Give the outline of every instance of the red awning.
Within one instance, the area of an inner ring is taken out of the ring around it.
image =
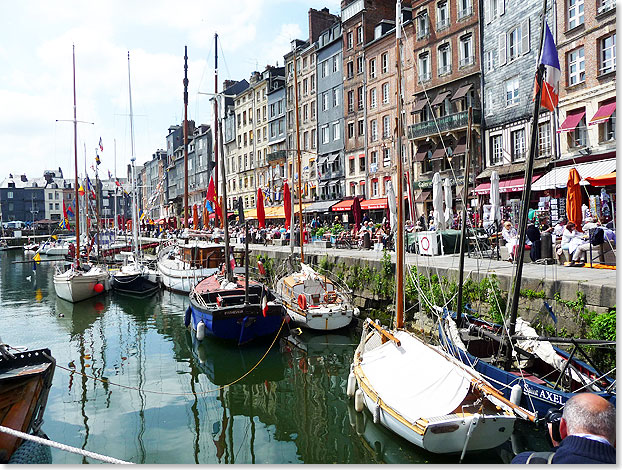
[[[577,126],[582,119],[586,115],[585,110],[581,111],[567,114],[567,116],[565,120],[557,131],[558,133],[565,132],[569,132],[574,131]]]
[[[331,207],[332,212],[333,211],[350,211],[353,203],[353,199],[347,199],[349,200],[344,200],[338,203]]]
[[[600,106],[600,107],[588,124],[591,125],[603,123],[610,119],[610,118],[616,109],[616,102],[614,102]]]
[[[616,172],[614,172],[596,177],[590,177],[584,178],[593,186],[601,186],[616,185]]]
[[[515,192],[522,191],[525,185],[524,181],[524,177],[507,180],[503,180],[499,182],[499,193],[511,192]],[[478,185],[473,191],[473,193],[478,195],[487,194],[490,192],[490,182],[486,182]],[[532,183],[536,181],[541,175],[537,175],[532,177]]]
[[[356,157],[356,155],[352,154],[353,155],[349,155],[349,160],[354,160]]]
[[[388,207],[387,198],[380,198],[376,199],[365,200],[361,202],[361,209],[364,210],[385,209]]]

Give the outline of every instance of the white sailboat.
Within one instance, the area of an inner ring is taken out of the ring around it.
[[[130,113],[131,160],[132,182],[132,235],[133,255],[131,261],[121,267],[119,271],[115,272],[112,276],[112,287],[117,291],[137,296],[144,296],[153,294],[159,290],[159,277],[157,271],[148,267],[144,262],[141,262],[139,250],[138,227],[137,191],[134,148],[133,113],[131,94],[130,67],[130,56],[128,50],[128,78]]]
[[[70,302],[78,302],[97,295],[109,289],[109,274],[106,268],[98,266],[81,266],[79,257],[80,255],[80,240],[79,219],[77,216],[75,221],[76,235],[76,253],[74,262],[64,273],[58,266],[53,278],[54,286],[57,296]],[[75,80],[75,45],[73,48],[73,79],[74,101],[74,153],[76,214],[79,214],[78,175],[77,152],[77,126],[76,103]]]
[[[355,352],[347,387],[348,396],[355,396],[355,410],[361,412],[367,406],[374,420],[414,444],[434,453],[461,453],[460,459],[469,451],[494,448],[509,439],[517,416],[527,419],[536,419],[533,415],[506,399],[474,370],[451,356],[438,347],[430,346],[404,328],[404,210],[401,201],[397,206],[396,266],[396,320],[394,329],[388,330],[367,319],[364,325],[360,343]],[[401,37],[401,1],[396,4],[396,49],[397,63],[398,117],[396,150],[397,160],[397,195],[399,201],[403,194],[403,172],[402,143],[403,129],[402,114],[400,41]]]

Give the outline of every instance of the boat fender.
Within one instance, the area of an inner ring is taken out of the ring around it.
[[[353,311],[353,313],[355,317],[359,317],[360,313],[360,309],[357,307],[355,307]]]
[[[104,289],[104,285],[100,283],[96,283],[93,288],[94,291],[99,294],[100,293],[102,293]]]
[[[351,371],[348,376],[347,386],[346,393],[348,397],[353,397],[356,390],[356,380],[355,376]]]
[[[198,341],[202,341],[205,337],[205,324],[203,321],[199,321],[196,328],[196,337]]]
[[[307,306],[307,300],[305,295],[301,293],[302,294],[299,294],[297,301],[299,306],[301,310],[306,310]]]
[[[518,384],[516,384],[512,386],[510,397],[510,401],[514,404],[518,406],[520,402],[522,397],[522,387]]]
[[[380,419],[380,407],[379,402],[376,402],[373,411],[373,422],[376,424],[378,424]]]
[[[357,389],[354,395],[355,409],[359,413],[363,411],[364,407],[364,397],[363,393],[361,389]]]
[[[184,321],[185,328],[186,327],[190,326],[191,314],[192,311],[191,306],[188,306],[188,307],[185,312]]]

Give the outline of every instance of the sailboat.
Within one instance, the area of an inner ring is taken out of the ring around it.
[[[120,269],[111,276],[112,286],[116,291],[137,296],[146,296],[156,293],[159,289],[159,277],[157,271],[149,268],[145,263],[140,261],[138,233],[137,196],[137,191],[134,146],[133,117],[131,94],[130,57],[128,50],[128,80],[130,113],[131,160],[132,182],[132,226],[133,262],[123,265]]]
[[[356,411],[361,412],[367,406],[374,420],[414,444],[433,453],[461,453],[460,461],[470,451],[494,448],[510,438],[517,416],[532,420],[536,417],[509,401],[477,372],[438,347],[429,345],[412,333],[404,329],[404,228],[402,143],[403,133],[401,67],[400,49],[401,43],[401,2],[398,0],[396,6],[396,32],[397,88],[398,92],[396,153],[397,157],[397,221],[396,244],[396,319],[394,328],[387,329],[369,319],[365,320],[360,342],[355,352],[347,385],[347,394],[354,397]]]
[[[57,296],[70,302],[78,302],[102,293],[109,288],[109,273],[105,267],[85,265],[80,265],[80,228],[79,219],[76,215],[75,223],[76,239],[76,246],[74,263],[64,273],[58,266],[53,277],[54,286]],[[73,120],[74,126],[74,158],[75,180],[75,214],[79,214],[78,174],[77,145],[77,123],[76,100],[75,73],[75,46],[73,46],[73,76],[74,116]]]
[[[196,339],[201,341],[207,336],[230,340],[236,340],[238,344],[246,343],[256,338],[275,333],[283,323],[283,308],[269,288],[262,283],[249,279],[248,221],[245,226],[245,261],[243,273],[234,272],[234,262],[224,263],[222,270],[202,280],[195,285],[189,295],[190,303],[185,315],[185,327],[190,326],[196,333]],[[221,160],[218,165],[221,169],[222,179],[224,214],[228,213],[227,203],[225,163],[222,138],[219,138]],[[234,259],[230,253],[228,219],[225,215],[223,219],[224,231],[224,250],[226,259]],[[220,134],[222,129],[222,121],[220,118],[216,132]],[[215,99],[223,99],[222,95],[216,94]],[[240,214],[244,209],[240,207]]]
[[[300,243],[300,267],[296,266],[292,269],[288,269],[288,263],[282,266],[288,273],[278,276],[275,286],[275,294],[282,303],[288,315],[294,324],[314,330],[329,331],[346,327],[350,324],[354,315],[358,315],[358,308],[354,307],[350,292],[340,287],[338,283],[325,274],[321,274],[305,263],[304,254],[304,247],[301,184],[302,177],[300,139],[298,94],[294,93],[295,97],[296,135],[297,153],[297,188]],[[292,256],[290,260],[293,266],[295,262],[293,258],[294,234],[293,226],[295,207],[292,196],[291,213],[285,215],[290,218]],[[294,66],[294,89],[298,88],[297,73],[297,67]]]
[[[167,289],[178,293],[189,294],[198,281],[216,273],[226,258],[225,258],[222,245],[204,241],[187,239],[182,241],[173,241],[161,246],[158,251],[157,265],[162,285]],[[188,104],[187,51],[186,46],[184,58],[184,158],[185,162],[184,167],[185,175],[184,180],[184,224],[188,229],[188,142],[187,109]]]
[[[545,65],[539,63],[536,75],[537,89],[532,120],[532,130],[530,151],[525,170],[525,187],[522,195],[517,263],[509,305],[509,322],[505,325],[494,324],[462,313],[462,278],[458,283],[457,308],[455,314],[437,307],[442,316],[438,329],[441,342],[455,357],[474,368],[498,387],[506,397],[535,413],[543,415],[551,408],[561,408],[570,397],[579,392],[593,392],[616,404],[616,380],[611,375],[614,370],[606,373],[599,371],[582,346],[615,346],[615,342],[569,338],[542,337],[526,321],[517,317],[522,275],[525,241],[534,162],[537,146],[537,133]],[[540,52],[544,43],[546,0],[542,12]],[[552,344],[571,344],[574,349],[569,353]],[[462,242],[459,275],[463,275],[464,246]],[[466,223],[463,223],[461,240],[465,240]],[[468,186],[468,163],[465,168],[465,182]],[[586,361],[579,360],[577,353],[582,354]],[[462,220],[466,222],[466,208]],[[546,26],[546,35],[551,33]]]

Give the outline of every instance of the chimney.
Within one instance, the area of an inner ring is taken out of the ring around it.
[[[21,181],[23,182],[27,182],[28,180],[25,174],[23,175],[21,175]]]
[[[226,90],[239,82],[235,80],[224,80],[223,83],[223,90]]]
[[[337,21],[339,21],[339,17],[335,15],[330,14],[329,10],[326,7],[321,10],[309,9],[308,15],[309,17],[309,40],[312,44],[317,41],[320,35],[320,33],[328,28]]]

